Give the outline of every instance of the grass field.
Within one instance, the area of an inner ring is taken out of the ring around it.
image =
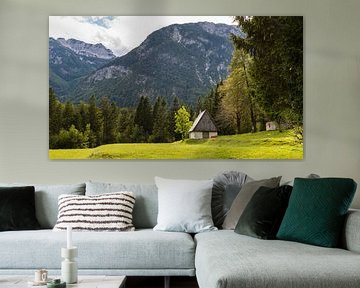
[[[65,149],[49,150],[49,158],[52,159],[303,159],[303,144],[296,142],[292,130],[282,132],[274,131],[270,131],[227,136],[220,136],[214,139],[198,140],[188,140],[171,143],[144,143],[114,144],[104,145],[90,149]]]

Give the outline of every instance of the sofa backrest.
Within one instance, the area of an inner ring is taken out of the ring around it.
[[[155,184],[128,184],[114,183],[92,182],[91,181],[86,183],[86,195],[96,195],[105,193],[125,191],[130,191],[135,194],[136,198],[135,204],[133,212],[133,223],[136,229],[143,228],[153,228],[157,224],[158,204],[158,195],[157,188]]]
[[[46,229],[52,229],[55,225],[57,220],[58,212],[58,197],[62,194],[85,195],[85,183],[77,184],[46,185],[31,184],[11,183],[0,183],[0,186],[5,187],[33,186],[35,187],[35,202],[36,216],[41,228]]]

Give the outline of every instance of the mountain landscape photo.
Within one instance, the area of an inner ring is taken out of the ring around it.
[[[85,17],[65,16],[50,16],[49,24],[49,158],[54,159],[84,158],[149,159],[227,158],[244,159],[282,158],[291,159],[302,158],[302,17],[255,17],[262,30],[257,31],[263,38],[262,31],[268,30],[274,38],[260,43],[251,43],[246,26],[254,21],[252,17],[218,16],[108,16]],[[286,148],[283,152],[272,153],[272,144],[255,155],[238,151],[246,133],[258,136],[259,143],[269,137],[275,141],[284,141]],[[256,45],[259,56],[261,51],[271,51],[272,58],[265,54],[259,63],[254,55]],[[221,141],[232,144],[223,151],[218,150]],[[156,153],[158,143],[173,144]],[[103,145],[114,145],[109,150],[102,150]],[[175,148],[174,142],[186,146]],[[212,127],[210,133],[204,130],[207,126]],[[207,115],[207,120],[201,119],[201,115]],[[290,77],[293,85],[288,86]],[[141,149],[134,153],[134,147]],[[274,131],[266,131],[268,126]],[[266,69],[260,70],[262,64]],[[74,29],[68,29],[72,24]]]

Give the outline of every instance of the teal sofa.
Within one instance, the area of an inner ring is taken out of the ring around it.
[[[344,228],[342,248],[331,249],[291,242],[275,240],[261,240],[237,234],[229,230],[221,230],[194,235],[178,232],[161,232],[152,230],[157,220],[157,189],[155,185],[147,185],[87,182],[83,184],[69,185],[35,185],[35,202],[38,220],[42,226],[42,230],[0,232],[0,275],[17,274],[32,274],[35,269],[48,268],[50,276],[59,274],[61,262],[60,249],[66,245],[66,233],[52,231],[57,215],[57,197],[62,194],[92,195],[102,193],[121,191],[132,191],[137,195],[133,215],[133,221],[136,228],[135,232],[73,232],[73,242],[78,248],[78,260],[79,274],[93,274],[143,276],[166,276],[165,286],[169,286],[169,276],[196,276],[200,288],[285,287],[289,288],[318,287],[360,287],[360,211],[349,211]],[[0,186],[14,186],[14,184],[0,184]]]

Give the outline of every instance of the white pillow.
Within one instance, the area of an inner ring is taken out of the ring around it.
[[[204,180],[200,181],[196,180],[178,180],[155,177],[155,182],[158,189],[158,211],[157,224],[154,228],[154,230],[183,232],[194,233],[217,230],[213,222],[211,212],[211,204],[213,180]]]
[[[66,230],[67,226],[71,225],[74,231],[133,231],[134,227],[132,221],[132,213],[135,202],[135,197],[132,192],[124,191],[123,192],[107,193],[99,195],[83,196],[62,194],[58,199],[59,210],[57,222],[53,230],[57,231]]]

